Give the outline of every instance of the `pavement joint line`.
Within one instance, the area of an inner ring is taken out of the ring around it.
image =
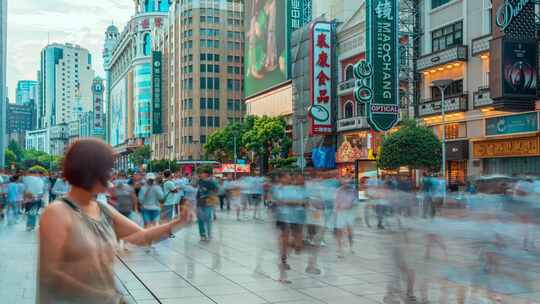
[[[128,270],[142,285],[151,295],[159,304],[162,304],[161,300],[157,297],[157,296],[143,281],[129,266],[119,255],[116,255],[117,258]],[[126,289],[132,298],[133,296],[130,291],[127,287]],[[124,286],[125,287],[124,283],[122,283]]]

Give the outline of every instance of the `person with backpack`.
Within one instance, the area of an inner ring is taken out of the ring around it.
[[[219,186],[215,180],[211,176],[213,172],[213,167],[202,167],[197,170],[197,172],[199,179],[196,183],[196,188],[198,189],[197,196],[197,216],[201,241],[206,242],[211,240],[212,234],[212,223],[214,216],[214,208],[219,202],[218,194],[219,190]]]

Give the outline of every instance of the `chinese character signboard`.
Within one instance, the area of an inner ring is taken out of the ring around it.
[[[311,60],[311,98],[312,104],[310,112],[311,120],[311,134],[326,134],[332,132],[331,100],[332,92],[332,65],[333,51],[332,47],[333,41],[332,24],[328,22],[318,22],[313,25],[312,31]]]
[[[100,134],[104,132],[103,113],[103,95],[104,91],[103,82],[101,79],[94,80],[92,89],[93,93],[93,98],[94,102],[93,105],[93,129],[95,134]]]
[[[312,18],[312,0],[288,0],[289,23],[290,30],[291,32],[296,30],[300,28],[304,25],[310,22]]]
[[[399,117],[399,0],[366,0],[367,27],[367,44],[366,48],[367,60],[359,63],[355,69],[355,76],[358,84],[355,90],[355,99],[360,102],[367,103],[368,115],[368,120],[373,129],[377,131],[387,131],[391,129],[397,124]]]
[[[152,58],[152,110],[153,134],[158,134],[162,133],[162,56],[161,52],[155,51],[154,50]]]

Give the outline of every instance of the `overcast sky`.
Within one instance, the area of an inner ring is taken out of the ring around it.
[[[47,44],[49,35],[51,43],[55,42],[62,43],[68,42],[81,45],[91,52],[93,59],[93,67],[97,75],[104,77],[103,64],[101,56],[105,29],[113,22],[122,31],[126,23],[134,12],[134,0],[8,0],[8,54],[7,75],[9,96],[13,103],[17,81],[25,79],[35,80],[40,61],[40,52]]]

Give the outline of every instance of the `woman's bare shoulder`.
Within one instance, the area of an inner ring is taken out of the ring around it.
[[[45,209],[41,217],[42,225],[44,221],[46,224],[49,220],[56,225],[62,224],[66,224],[70,222],[71,218],[69,215],[70,210],[68,206],[63,202],[58,200],[49,204]]]

